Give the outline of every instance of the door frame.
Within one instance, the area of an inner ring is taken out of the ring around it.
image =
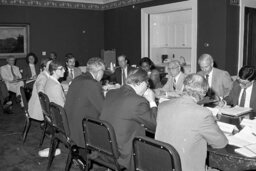
[[[254,0],[241,0],[240,3],[240,10],[239,27],[239,46],[238,63],[238,73],[240,69],[243,65],[243,58],[244,42],[244,28],[245,30],[244,23],[245,11],[245,7],[255,8],[256,10],[256,1]]]
[[[185,10],[192,10],[192,25],[191,52],[191,73],[195,73],[197,70],[196,71],[197,63],[197,29],[198,21],[197,23],[198,7],[198,0],[187,0],[189,1],[185,1],[174,3],[144,8],[141,9],[141,57],[148,56],[149,56],[149,41],[148,43],[149,37],[148,39],[149,33],[149,15],[152,14],[156,14],[169,12]]]

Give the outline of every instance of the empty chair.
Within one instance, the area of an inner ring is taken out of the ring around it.
[[[98,157],[91,158],[88,154],[87,157],[87,162],[85,163],[91,163],[91,161],[95,162],[106,167],[114,170],[117,171],[125,169],[125,168],[120,165],[119,164],[117,160],[118,159],[120,154],[119,153],[117,145],[115,133],[113,128],[110,124],[105,121],[100,120],[91,118],[87,118],[83,119],[83,129],[85,141],[85,147],[86,151],[90,151],[89,150],[98,152]],[[89,167],[85,167],[87,171],[89,170]]]
[[[54,130],[52,134],[51,145],[49,156],[49,160],[47,168],[47,170],[49,170],[51,166],[57,146],[58,146],[59,142],[63,143],[69,150],[69,154],[67,159],[66,166],[65,170],[68,171],[73,161],[75,160],[81,170],[85,170],[86,165],[84,160],[83,160],[81,156],[79,156],[78,148],[75,144],[69,137],[69,129],[67,117],[64,108],[57,104],[53,102],[52,101],[49,105],[49,111],[52,117],[52,121],[54,129]]]
[[[52,120],[49,110],[49,106],[50,102],[48,96],[42,92],[39,92],[38,94],[40,103],[41,105],[42,110],[44,118],[44,124],[43,133],[40,141],[40,145],[39,146],[41,147],[43,143],[45,136],[47,128],[48,128],[52,129],[53,127]]]
[[[135,166],[135,170],[138,171],[181,171],[181,165],[180,158],[178,153],[174,148],[174,147],[169,144],[145,137],[135,137],[133,141],[133,154]]]

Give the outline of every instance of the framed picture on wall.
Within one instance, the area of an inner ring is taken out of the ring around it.
[[[29,25],[27,24],[0,24],[0,59],[3,58],[5,58],[11,55],[16,57],[17,58],[22,58],[26,56],[26,55],[29,51]]]

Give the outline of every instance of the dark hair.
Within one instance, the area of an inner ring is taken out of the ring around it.
[[[49,60],[48,58],[43,58],[42,60],[41,58],[40,67],[41,71],[42,70],[46,67],[47,63]]]
[[[150,67],[150,71],[151,70],[155,69],[155,66],[151,59],[147,57],[142,57],[144,58],[141,58],[139,62],[139,66],[142,66],[142,63],[148,63]]]
[[[26,63],[29,64],[29,56],[33,56],[35,61],[34,63],[35,65],[38,61],[38,59],[35,53],[30,52],[30,54],[29,52],[26,56]]]
[[[256,79],[256,75],[255,68],[254,66],[243,66],[239,71],[239,75],[238,73],[239,78],[245,80],[252,81]]]
[[[52,54],[56,57],[54,58],[52,58],[50,54],[49,56],[49,59],[52,60],[56,60],[57,56],[57,53],[53,51],[49,53]]]
[[[62,66],[61,62],[54,60],[53,59],[49,65],[49,71],[51,76],[53,73],[53,71],[56,71],[60,65],[61,66]]]
[[[126,81],[126,84],[130,84],[135,85],[147,80],[148,80],[148,75],[146,71],[140,68],[135,68],[137,69],[133,69],[129,71]]]
[[[66,53],[68,54],[65,54],[66,61],[67,63],[69,59],[75,58],[73,54],[71,53]]]

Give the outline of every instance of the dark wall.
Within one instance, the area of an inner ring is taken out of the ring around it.
[[[238,33],[239,25],[239,6],[229,5],[229,0],[199,0],[198,7],[198,52],[197,50],[198,56],[204,53],[208,53],[212,55],[218,68],[224,69],[230,72],[231,76],[232,75],[236,74],[237,70],[238,56],[238,39],[239,31]]]
[[[212,54],[219,68],[229,71],[232,75],[236,73],[237,69],[238,53],[238,39],[239,17],[239,7],[230,5],[228,0],[198,0],[198,56],[204,53],[208,53]],[[117,55],[122,53],[127,54],[132,64],[136,64],[141,56],[141,15],[140,17],[141,8],[158,5],[177,2],[179,0],[156,0],[158,1],[149,2],[121,8],[113,9],[105,11],[104,15],[105,37],[104,41],[105,49],[116,49]],[[205,46],[205,42],[209,44],[209,46]]]
[[[68,52],[72,52],[75,56],[81,65],[86,64],[88,58],[100,55],[100,49],[104,48],[104,15],[102,11],[70,9],[50,8],[29,7],[7,6],[0,6],[0,23],[26,23],[30,24],[30,51],[31,51],[37,54],[40,59],[42,56],[42,51],[46,51],[48,56],[50,51],[54,51],[58,54],[58,58],[64,62],[64,55]],[[24,60],[18,60],[16,64],[21,65],[24,63]],[[6,62],[4,60],[0,60],[0,66]],[[84,29],[85,33],[82,33]]]

